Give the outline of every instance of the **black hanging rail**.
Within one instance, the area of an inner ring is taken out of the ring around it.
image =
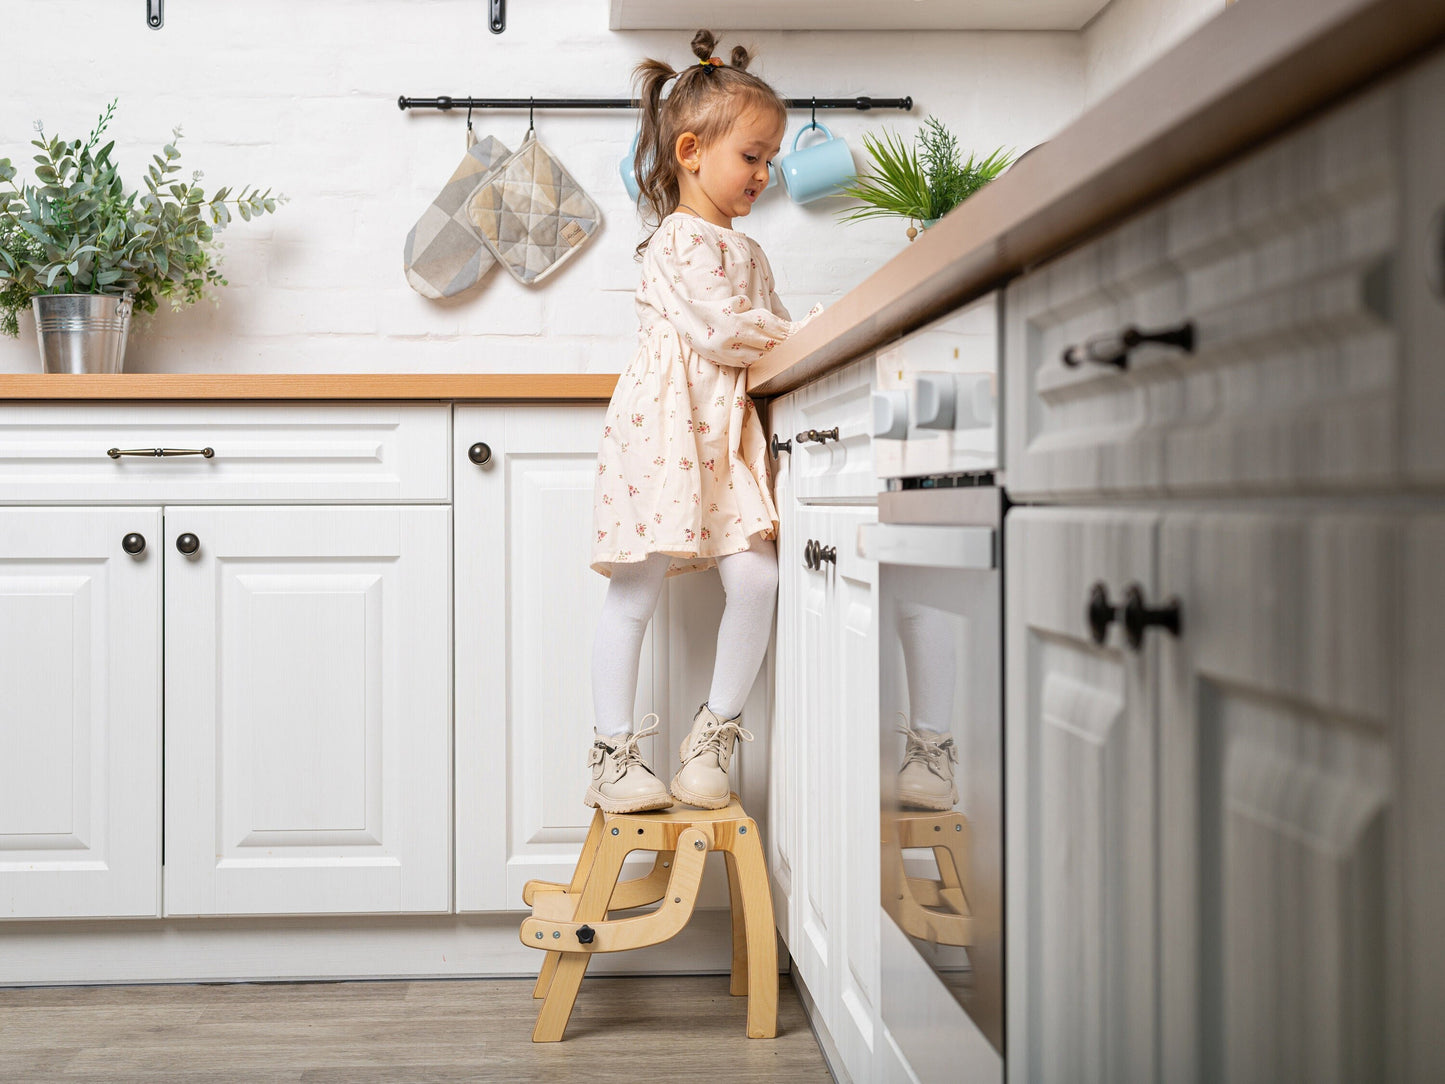
[[[623,98],[482,98],[440,96],[431,98],[412,98],[400,96],[397,103],[399,109],[434,109],[446,111],[454,108],[473,109],[617,109],[638,108],[638,100]],[[852,98],[784,98],[788,109],[853,109],[859,111],[884,108],[911,111],[913,103],[911,96],[900,98],[877,98],[860,96]]]

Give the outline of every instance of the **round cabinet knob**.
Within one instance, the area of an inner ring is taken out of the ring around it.
[[[792,440],[780,440],[777,434],[773,434],[771,439],[770,446],[772,457],[777,460],[781,451],[791,453]]]
[[[816,553],[817,553],[816,559],[820,568],[822,562],[825,561],[836,564],[836,559],[837,553],[836,546],[824,546],[818,544]]]
[[[484,465],[491,461],[492,455],[492,451],[487,443],[481,442],[476,442],[468,449],[468,457],[471,462],[479,466]]]
[[[1150,627],[1159,627],[1178,638],[1182,628],[1182,612],[1180,600],[1172,597],[1161,606],[1152,608],[1147,605],[1140,585],[1134,584],[1126,589],[1123,619],[1127,640],[1131,648],[1137,651],[1141,649],[1145,631]]]
[[[125,551],[132,555],[139,555],[143,553],[146,547],[146,541],[143,535],[133,532],[125,535],[122,541],[122,546]]]
[[[886,390],[872,394],[872,437],[884,439],[906,439],[908,431],[908,399],[907,392],[903,390]]]
[[[198,551],[200,543],[198,537],[192,533],[183,533],[176,539],[176,545],[179,552],[188,556],[192,555]]]
[[[595,929],[585,924],[577,929],[576,934],[579,943],[584,944],[590,944],[594,942],[595,936]]]
[[[804,560],[805,568],[811,570],[817,568],[817,542],[809,538],[805,544],[804,549]]]
[[[952,429],[954,424],[956,390],[952,374],[939,372],[917,373],[914,391],[914,423],[918,428],[943,430]]]
[[[1085,615],[1093,642],[1101,646],[1105,643],[1109,626],[1119,617],[1118,608],[1109,602],[1106,586],[1101,581],[1094,584],[1090,591]]]

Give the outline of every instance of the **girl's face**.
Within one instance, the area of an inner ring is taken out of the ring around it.
[[[679,184],[681,201],[718,225],[730,226],[733,218],[747,215],[769,182],[769,164],[779,152],[786,126],[767,112],[753,110],[740,116],[727,133],[710,146],[700,148],[693,133],[684,133],[679,137],[676,150],[681,169]]]

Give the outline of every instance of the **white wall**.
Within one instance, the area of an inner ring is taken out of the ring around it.
[[[151,372],[388,371],[620,371],[635,340],[633,248],[640,230],[616,171],[635,126],[631,111],[541,112],[537,133],[604,209],[605,228],[589,248],[539,288],[523,288],[497,267],[476,291],[446,302],[427,301],[407,286],[400,261],[405,235],[464,153],[462,115],[396,109],[397,96],[627,96],[629,67],[645,54],[686,62],[688,33],[608,31],[606,2],[566,0],[511,5],[505,34],[489,34],[483,0],[250,0],[240,3],[171,0],[161,32],[145,28],[143,2],[47,0],[11,6],[6,15],[6,92],[0,111],[0,153],[29,173],[33,119],[64,138],[85,137],[106,100],[120,96],[112,134],[127,185],[138,186],[146,164],[177,123],[184,125],[182,167],[204,170],[207,190],[256,182],[292,197],[276,215],[228,229],[221,304],[161,314],[132,333],[126,369]],[[949,123],[967,149],[1028,148],[1076,114],[1086,67],[1080,34],[769,32],[742,36],[759,50],[756,70],[787,96],[914,96],[914,113],[826,114],[862,157],[861,132],[888,126],[910,134],[930,111]],[[795,206],[781,191],[766,193],[751,217],[737,223],[765,245],[793,312],[836,299],[906,245],[903,222],[842,225],[824,205]],[[39,364],[32,325],[24,317],[19,341],[0,338],[0,371],[37,371]],[[525,115],[502,113],[476,116],[477,128],[516,147],[527,128]]]
[[[1136,71],[1183,39],[1205,22],[1224,11],[1227,0],[1114,0],[1084,27],[1085,68],[1084,105],[1091,105],[1107,95]]]

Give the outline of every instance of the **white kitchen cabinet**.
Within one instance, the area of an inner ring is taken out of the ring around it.
[[[457,575],[456,604],[457,910],[476,911],[522,909],[521,887],[532,877],[566,882],[574,866],[593,811],[582,803],[594,723],[590,679],[593,636],[608,581],[590,568],[593,489],[604,409],[597,404],[519,408],[469,404],[456,406],[454,451]],[[635,719],[654,710],[653,659],[657,620],[644,638]],[[666,734],[643,743],[651,762],[663,778],[674,755]],[[481,464],[468,455],[478,442],[488,448]]]
[[[450,908],[450,648],[447,616],[450,593],[450,509],[445,506],[244,507],[168,506],[165,511],[165,910],[167,915],[381,912],[443,912]]]
[[[0,844],[0,919],[156,916],[160,905],[161,582],[161,509],[140,507],[0,508]],[[133,534],[144,544],[134,555],[122,543]]]
[[[1091,590],[1100,584],[1113,605],[1131,583],[1155,597],[1156,514],[1117,511],[1015,509],[1007,518],[1005,795],[1007,1063],[1011,1080],[1112,1082],[1157,1079],[1155,783],[1157,692],[1153,666],[1158,652],[1150,642],[1143,653],[1129,650],[1115,621],[1102,645],[1095,642],[1085,617]]]
[[[797,789],[788,795],[797,823],[792,951],[797,967],[851,1077],[867,1081],[874,1071],[878,1013],[878,801],[876,563],[857,556],[857,528],[878,518],[874,507],[826,507],[799,505],[793,512],[794,532],[780,551],[780,561],[797,566],[796,616],[791,641],[783,643],[779,680],[789,685],[796,699],[788,706],[796,735],[796,770],[788,780]],[[814,568],[804,567],[804,551],[811,544],[825,555]]]
[[[1343,491],[1445,474],[1437,425],[1414,405],[1418,393],[1438,407],[1444,387],[1432,359],[1402,347],[1401,328],[1412,320],[1439,334],[1443,322],[1436,296],[1430,299],[1415,240],[1438,209],[1445,163],[1432,149],[1440,133],[1438,111],[1423,108],[1425,75],[1412,96],[1398,79],[1373,87],[1009,285],[1006,308],[1007,462],[1010,493],[1020,500]],[[1147,338],[1131,350],[1123,340],[1131,328]],[[1161,333],[1189,339],[1153,343],[1147,336]]]
[[[853,504],[876,501],[879,485],[873,462],[871,397],[877,381],[873,355],[869,355],[807,384],[791,395],[791,423],[789,432],[779,436],[793,439],[790,453],[794,495],[804,502]]]
[[[743,0],[733,9],[732,24],[759,30],[918,30],[1080,30],[1107,5],[1107,0],[1051,0],[1047,3],[1021,3],[1017,0],[945,0],[907,5],[881,5],[852,0],[820,6],[815,0]],[[614,30],[671,29],[690,31],[709,22],[712,10],[696,0],[610,0],[610,28]]]
[[[1395,687],[1400,641],[1402,544],[1408,520],[1380,511],[1315,509],[1295,514],[1267,511],[1171,512],[1161,527],[1160,589],[1183,600],[1184,634],[1151,645],[1161,664],[1159,813],[1162,1051],[1160,1078],[1172,1081],[1358,1081],[1398,1078],[1388,1040],[1402,1016],[1397,980],[1401,969],[1400,808],[1395,753],[1411,724],[1397,712]]]

